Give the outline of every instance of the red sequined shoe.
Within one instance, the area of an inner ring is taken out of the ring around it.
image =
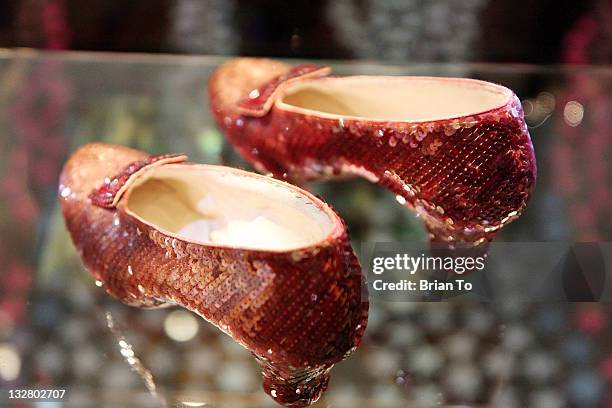
[[[482,243],[492,239],[496,231],[519,216],[526,204],[535,185],[536,167],[534,152],[518,98],[508,88],[482,81],[458,78],[363,76],[330,77],[330,68],[308,64],[292,67],[286,64],[266,59],[240,58],[226,63],[214,73],[209,82],[209,99],[215,119],[239,152],[260,170],[271,172],[277,177],[300,181],[324,176],[356,174],[382,185],[396,194],[399,202],[415,210],[423,219],[433,241]]]
[[[188,164],[184,155],[151,156],[125,147],[91,143],[79,149],[66,163],[61,174],[59,191],[62,210],[71,237],[87,268],[109,294],[130,305],[148,307],[176,304],[194,312],[215,325],[254,354],[263,369],[265,390],[278,402],[290,406],[305,406],[317,400],[327,385],[332,366],[350,354],[360,343],[367,321],[367,291],[358,261],[352,250],[344,224],[329,206],[309,193],[287,183],[256,174],[220,166]]]

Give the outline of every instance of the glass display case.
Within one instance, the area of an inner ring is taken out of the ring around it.
[[[63,162],[76,147],[95,140],[131,146],[151,153],[186,152],[192,161],[253,169],[236,154],[212,120],[207,101],[207,80],[212,71],[224,62],[223,58],[81,53],[43,53],[19,50],[0,53],[0,405],[11,404],[6,390],[28,388],[66,389],[65,397],[56,401],[57,406],[157,406],[272,407],[277,405],[261,390],[259,368],[249,353],[207,322],[182,309],[143,310],[126,306],[105,294],[85,269],[66,232],[58,206],[57,179]],[[333,370],[329,389],[316,407],[416,407],[456,405],[508,407],[610,407],[612,403],[612,305],[608,303],[568,303],[389,302],[371,298],[369,322],[362,347]],[[335,74],[410,75],[471,77],[499,83],[514,90],[522,101],[538,162],[538,183],[533,197],[523,216],[503,230],[496,239],[503,241],[607,242],[612,240],[612,68],[473,64],[384,65],[370,62],[329,62]],[[418,219],[396,202],[394,195],[362,179],[315,182],[306,186],[331,204],[346,221],[356,251],[363,242],[425,241],[425,232]],[[607,280],[612,280],[612,266],[606,265]]]

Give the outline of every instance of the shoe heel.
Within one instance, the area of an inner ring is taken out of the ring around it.
[[[319,400],[323,392],[327,389],[329,382],[329,372],[332,368],[323,366],[312,369],[279,368],[268,362],[259,360],[262,367],[263,381],[263,387],[266,393],[272,397],[277,402],[287,407],[305,407],[310,405]]]

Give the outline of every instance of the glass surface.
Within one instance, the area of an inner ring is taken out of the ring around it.
[[[252,168],[234,152],[214,123],[208,110],[206,82],[223,58],[76,53],[49,54],[26,51],[0,53],[0,367],[2,399],[9,388],[46,387],[67,389],[60,406],[162,406],[274,407],[274,402],[263,392],[258,367],[249,353],[207,322],[181,309],[142,310],[125,306],[104,293],[85,270],[65,230],[57,201],[57,178],[62,164],[72,150],[89,141],[103,141],[132,146],[153,153],[186,152],[192,161]],[[330,388],[316,407],[402,407],[463,404],[490,404],[496,407],[610,406],[612,402],[612,306],[601,303],[546,304],[412,303],[384,303],[373,299],[363,347],[333,369]],[[518,65],[390,65],[332,62],[335,74],[465,76],[496,82],[513,89],[523,102],[538,161],[538,183],[534,196],[522,217],[504,229],[497,239],[508,241],[612,241],[612,164],[609,160],[612,134],[612,68],[602,67],[545,67]],[[379,186],[358,179],[312,183],[309,187],[335,207],[347,224],[356,250],[361,242],[425,240],[425,233],[417,218],[397,203],[394,196]]]

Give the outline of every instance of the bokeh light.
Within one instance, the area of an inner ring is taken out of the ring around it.
[[[198,323],[193,314],[180,310],[176,310],[167,315],[164,321],[164,330],[168,337],[176,341],[183,342],[188,341],[195,337],[198,331]]]
[[[21,368],[21,360],[19,355],[16,349],[10,344],[6,343],[2,343],[0,346],[0,378],[3,380],[8,382],[13,381],[18,378]]]
[[[556,99],[554,95],[548,92],[540,92],[535,98],[522,100],[522,104],[526,120],[529,125],[537,127],[543,124],[552,114],[556,105]]]
[[[565,122],[568,126],[574,127],[580,125],[584,117],[584,108],[582,104],[576,101],[570,101],[565,105],[563,114]]]

